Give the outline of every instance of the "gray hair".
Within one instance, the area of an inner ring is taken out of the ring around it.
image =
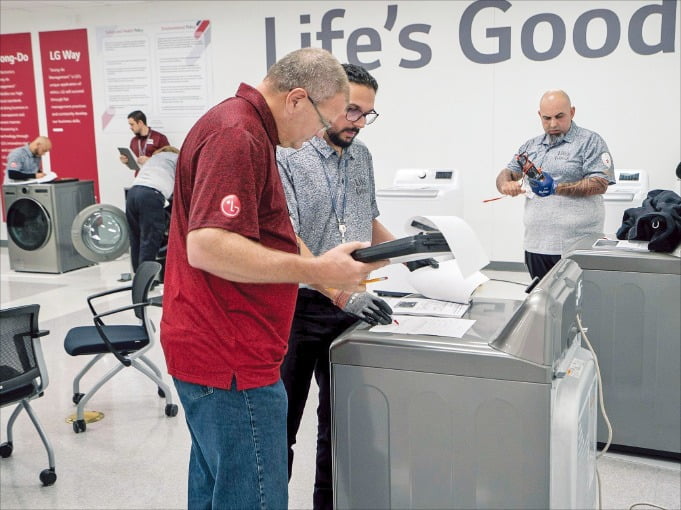
[[[348,99],[349,95],[349,85],[347,75],[344,69],[335,57],[328,51],[318,48],[303,48],[287,54],[270,67],[265,79],[273,89],[279,92],[285,92],[297,88],[303,88],[315,102],[322,102],[340,93],[344,94]]]

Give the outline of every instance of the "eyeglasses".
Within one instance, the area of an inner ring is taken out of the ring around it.
[[[541,172],[541,169],[537,168],[534,164],[529,158],[527,152],[517,155],[516,158],[518,162],[521,166],[523,172],[528,178],[533,179],[543,180],[544,177]]]
[[[370,110],[366,112],[362,112],[359,108],[354,107],[350,107],[346,110],[346,114],[345,116],[348,121],[355,122],[359,120],[364,116],[366,125],[373,123],[379,115],[374,109]]]
[[[331,126],[323,117],[316,104],[314,100],[308,95],[308,98],[318,116],[319,120],[322,125],[324,130],[328,130]]]

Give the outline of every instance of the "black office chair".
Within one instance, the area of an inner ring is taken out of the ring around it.
[[[148,295],[152,284],[159,274],[161,265],[154,261],[145,261],[140,264],[131,285],[106,291],[87,297],[88,305],[93,315],[94,326],[75,327],[69,330],[64,341],[64,347],[67,353],[72,356],[90,355],[95,357],[77,374],[73,382],[73,401],[77,406],[76,420],[72,423],[75,434],[87,430],[84,416],[85,405],[90,399],[103,385],[124,368],[132,366],[156,383],[159,396],[166,399],[165,414],[169,417],[177,416],[178,406],[172,402],[172,395],[167,385],[163,382],[160,370],[145,354],[153,346],[156,329],[148,314],[148,307],[159,304],[158,300],[149,300]],[[108,354],[113,354],[120,363],[103,376],[87,393],[80,393],[80,380],[97,362]],[[123,291],[131,291],[133,304],[100,313],[95,310],[92,300]],[[132,310],[142,324],[105,325],[102,318]]]
[[[38,323],[39,305],[27,305],[0,311],[0,407],[17,404],[8,421],[7,428],[7,442],[0,444],[0,457],[5,458],[11,456],[13,449],[13,438],[12,429],[19,412],[24,408],[36,428],[47,451],[49,467],[40,473],[40,481],[46,486],[54,484],[57,478],[55,470],[54,453],[51,444],[30,405],[30,400],[42,397],[48,384],[48,377],[40,342],[40,337],[47,335],[49,331],[39,330]]]

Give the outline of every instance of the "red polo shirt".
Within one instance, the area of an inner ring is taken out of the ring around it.
[[[274,384],[280,377],[279,368],[285,354],[297,292],[297,284],[253,284],[228,281],[192,267],[188,264],[186,246],[187,233],[194,229],[213,227],[237,233],[270,248],[297,254],[297,246],[275,160],[275,149],[278,139],[275,121],[262,95],[254,88],[241,83],[236,95],[212,108],[192,127],[182,146],[177,165],[169,243],[164,282],[163,314],[161,324],[161,340],[169,373],[182,381],[227,389],[235,376],[239,390]]]

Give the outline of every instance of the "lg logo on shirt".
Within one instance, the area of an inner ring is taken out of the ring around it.
[[[238,196],[234,195],[227,195],[222,199],[220,207],[223,214],[229,218],[234,218],[238,216],[241,210],[241,205]]]

